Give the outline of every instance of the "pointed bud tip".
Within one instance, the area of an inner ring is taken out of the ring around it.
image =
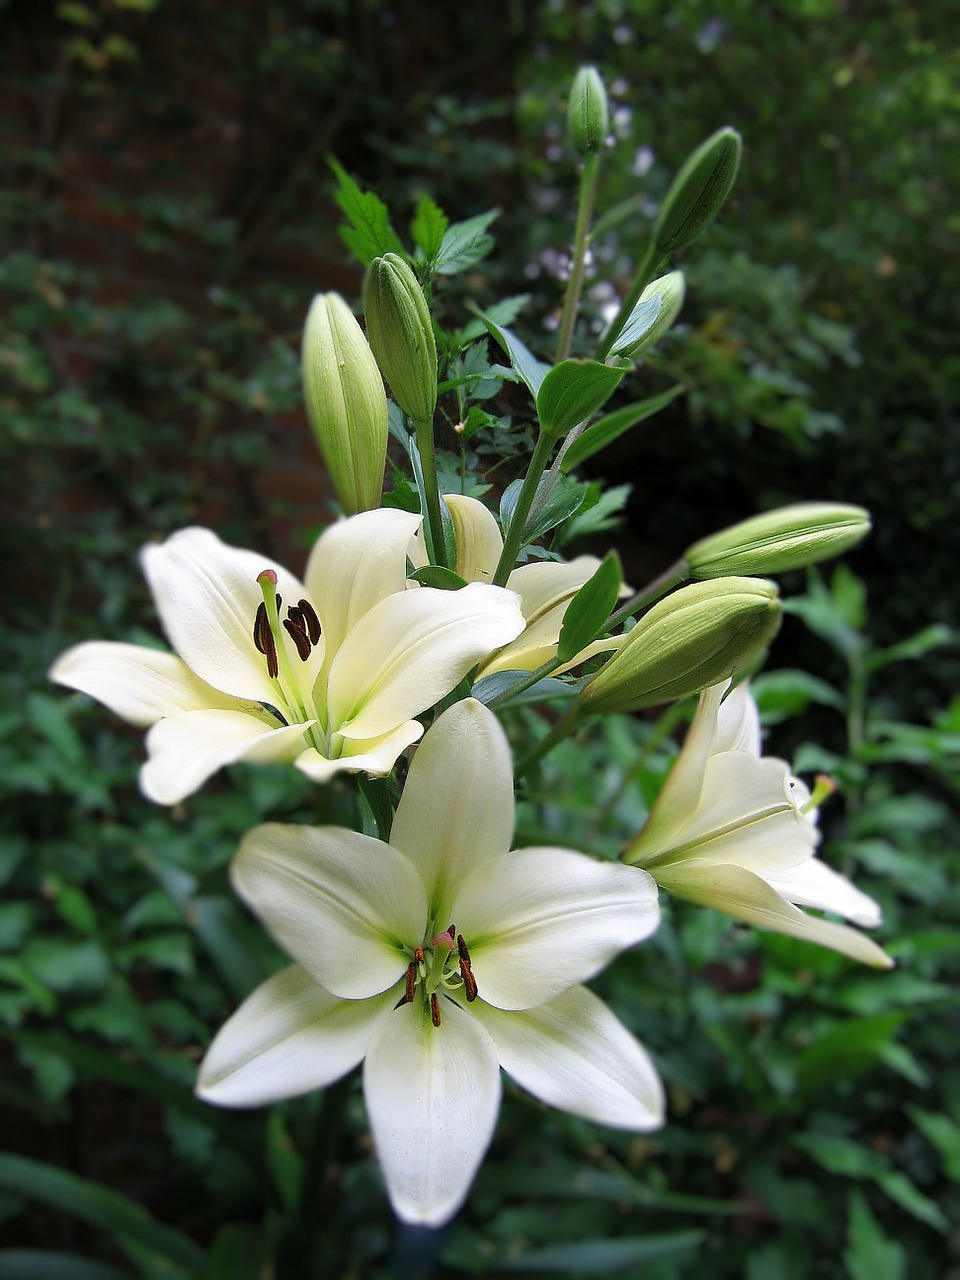
[[[609,127],[609,111],[607,97],[603,82],[596,68],[592,66],[584,66],[578,71],[571,88],[568,112],[568,129],[571,142],[575,150],[584,157],[596,152],[603,146]]]

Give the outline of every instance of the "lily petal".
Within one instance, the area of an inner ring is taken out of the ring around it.
[[[682,898],[715,909],[759,927],[801,938],[842,953],[873,967],[890,968],[894,963],[876,944],[854,929],[808,915],[787,901],[761,877],[740,866],[679,866],[664,868],[658,875],[662,887]]]
[[[497,521],[490,510],[481,501],[464,495],[444,494],[444,501],[450,514],[454,529],[456,542],[456,572],[467,582],[492,582],[503,548],[503,541]]]
[[[77,645],[60,655],[50,669],[49,678],[53,681],[91,696],[130,723],[142,727],[149,727],[164,717],[204,708],[247,710],[253,706],[214,688],[194,674],[181,659],[172,654],[140,645],[93,640]]]
[[[422,521],[422,517],[398,510],[384,508],[361,513],[329,527],[316,542],[308,560],[305,577],[307,591],[317,607],[325,638],[327,663],[331,662],[349,631],[363,615],[388,596],[405,590],[407,546]]]
[[[266,824],[252,830],[244,838],[230,869],[234,887],[261,919],[281,947],[332,994],[348,999],[360,999],[379,994],[399,980],[411,958],[404,949],[404,940],[423,938],[427,920],[426,894],[415,869],[399,852],[382,842],[344,828]]]
[[[480,996],[488,1003],[507,1010],[527,1009],[558,997],[562,992],[598,973],[617,953],[651,935],[659,923],[658,890],[652,877],[636,868],[598,861],[583,854],[555,848],[527,848],[475,869],[462,883],[449,915],[469,946]]]
[[[201,1064],[196,1092],[204,1101],[226,1107],[255,1107],[296,1096],[327,1085],[345,1075],[362,1060],[371,1039],[396,1002],[392,992],[363,1001],[344,1001],[327,992],[303,969],[296,965],[286,968],[259,986],[220,1029]]]
[[[347,771],[354,772],[361,771],[378,777],[388,774],[402,751],[422,736],[424,727],[417,721],[411,720],[405,722],[392,732],[378,738],[362,740],[343,739],[341,756],[331,759],[323,756],[314,748],[310,748],[297,757],[293,764],[315,782],[322,783],[328,781],[336,772]]]
[[[444,696],[475,665],[492,650],[515,638],[524,627],[517,596],[503,588],[471,583],[458,591],[424,588],[395,594],[368,611],[351,630],[350,643],[338,652],[330,669],[328,691],[329,725],[342,736],[361,739],[382,736]]]
[[[721,701],[717,717],[717,729],[712,748],[714,754],[731,751],[743,751],[759,758],[762,751],[762,741],[758,709],[749,689],[749,684],[745,682],[731,689]]]
[[[545,1103],[595,1122],[642,1133],[661,1127],[664,1121],[665,1103],[661,1080],[647,1052],[598,997],[583,986],[575,986],[548,1004],[520,1012],[504,1012],[477,1000],[471,1008],[494,1039],[501,1065],[518,1084]]]
[[[814,857],[800,865],[778,874],[765,876],[772,888],[792,903],[822,909],[842,916],[863,927],[877,927],[882,921],[882,912],[877,902],[858,889],[845,877]]]
[[[525,630],[517,640],[503,649],[483,666],[483,674],[488,675],[501,670],[534,670],[555,655],[564,615],[572,598],[596,570],[600,561],[591,556],[582,556],[570,562],[538,562],[525,565],[511,573],[506,588],[519,592],[521,607],[526,623]]]
[[[455,888],[476,865],[508,852],[513,834],[515,817],[512,758],[508,741],[495,715],[475,699],[466,699],[450,707],[438,718],[414,756],[392,828],[390,842],[418,868],[428,893],[431,919],[446,922]]]
[[[162,719],[151,728],[146,737],[148,760],[141,769],[140,786],[146,796],[157,803],[171,805],[179,802],[199,788],[214,772],[227,765],[240,762],[269,763],[293,760],[301,748],[302,741],[312,722],[278,727],[276,718],[257,706],[254,712],[222,709],[190,711]]]
[[[193,527],[175,533],[160,545],[151,544],[142,549],[142,564],[168,639],[190,668],[213,687],[245,699],[275,704],[278,692],[268,675],[264,657],[257,651],[252,634],[262,592],[256,578],[269,568],[277,574],[277,590],[288,606],[306,594],[296,577],[264,555],[226,545],[211,530]],[[294,662],[299,662],[292,644],[289,649]]]
[[[462,1204],[491,1139],[499,1108],[501,1092],[499,1066],[494,1042],[478,1021],[451,1000],[442,1000],[442,1025],[435,1028],[420,1007],[402,1006],[391,1014],[369,1047],[364,1068],[364,1091],[369,1119],[392,1206],[402,1220],[436,1227],[448,1221]]]

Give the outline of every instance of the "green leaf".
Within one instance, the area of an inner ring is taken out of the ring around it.
[[[622,569],[616,551],[610,551],[587,582],[582,586],[570,602],[564,614],[558,645],[557,656],[561,664],[571,661],[578,652],[597,636],[615,607],[622,581]]]
[[[553,482],[549,476],[544,476],[538,485],[537,496],[531,509],[536,513],[523,532],[522,546],[534,542],[546,532],[576,513],[582,507],[587,488],[568,477],[560,477],[541,507],[537,510],[537,500]],[[523,482],[519,479],[512,482],[502,494],[500,509],[501,523],[504,529],[508,529],[514,514]]]
[[[537,359],[512,331],[489,318],[488,313],[478,312],[479,318],[507,355],[513,368],[534,396],[536,398],[550,367]]]
[[[868,670],[876,671],[898,661],[919,659],[934,649],[955,642],[955,635],[948,626],[940,624],[935,624],[925,628],[907,639],[888,648],[877,650],[869,655],[867,661]]]
[[[909,1105],[906,1109],[924,1136],[938,1152],[942,1160],[945,1174],[954,1182],[960,1182],[960,1124],[944,1115],[925,1111]]]
[[[855,1190],[850,1193],[847,1238],[847,1248],[842,1255],[851,1280],[906,1280],[906,1257],[900,1245],[887,1237],[871,1212],[861,1192]]]
[[[829,1082],[850,1078],[875,1065],[888,1043],[895,1037],[907,1016],[906,1012],[895,1012],[871,1017],[845,1019],[807,1047],[800,1056],[797,1066],[797,1085],[801,1090],[816,1089]]]
[[[129,1272],[120,1270],[95,1259],[44,1250],[5,1249],[0,1251],[0,1280],[131,1280]]]
[[[498,326],[509,325],[522,311],[530,299],[531,294],[522,294],[504,298],[492,304],[484,313],[487,318]],[[473,341],[484,333],[484,324],[482,320],[475,317],[467,323],[460,335],[460,343],[464,345]]]
[[[499,209],[494,209],[461,222],[450,225],[444,235],[433,267],[435,274],[452,275],[470,268],[487,256],[494,246],[494,239],[485,230],[499,215]]]
[[[160,1263],[173,1264],[181,1274],[199,1278],[202,1273],[203,1255],[201,1249],[179,1231],[158,1222],[141,1206],[119,1193],[65,1171],[29,1158],[0,1153],[0,1185],[30,1199],[37,1200],[105,1231],[124,1249],[127,1241],[156,1255]],[[152,1274],[159,1277],[161,1273],[159,1266]]]
[[[620,1272],[654,1260],[695,1249],[702,1244],[706,1234],[698,1229],[681,1232],[609,1239],[605,1238],[564,1243],[505,1258],[494,1265],[493,1270],[524,1272],[558,1272],[562,1274],[578,1274],[599,1275]]]
[[[687,389],[679,384],[662,394],[614,411],[591,425],[578,437],[571,444],[564,455],[561,464],[561,470],[566,473],[572,470],[604,448],[635,425],[659,412]]]
[[[610,354],[615,355],[633,346],[643,338],[656,324],[663,306],[663,298],[661,293],[655,292],[651,296],[640,302],[635,306],[611,349]]]
[[[842,694],[827,682],[805,671],[794,669],[784,669],[778,671],[763,673],[751,682],[751,688],[758,705],[763,723],[769,725],[777,724],[804,713],[812,703],[828,706],[842,713],[845,711],[845,701]]]
[[[535,703],[563,697],[568,698],[575,696],[579,690],[579,683],[568,683],[559,679],[547,677],[541,679],[518,695],[510,697],[510,690],[522,684],[530,676],[528,671],[511,671],[495,672],[481,679],[471,688],[471,696],[487,705],[502,698],[502,705],[518,706],[527,703]]]
[[[416,581],[426,586],[447,590],[458,590],[466,585],[466,581],[452,570],[436,565],[428,565],[418,569],[409,575],[408,580]]]
[[[589,418],[605,403],[623,378],[624,370],[612,367],[593,360],[566,359],[547,373],[536,395],[537,411],[542,431],[551,437],[558,438]]]
[[[442,209],[427,194],[422,194],[418,199],[410,229],[412,237],[427,264],[432,263],[440,249],[449,221]]]
[[[374,259],[388,252],[398,253],[406,259],[407,255],[400,240],[392,226],[386,205],[373,192],[364,192],[332,156],[328,161],[340,184],[334,195],[337,204],[348,220],[349,225],[340,229],[345,244],[365,267]]]

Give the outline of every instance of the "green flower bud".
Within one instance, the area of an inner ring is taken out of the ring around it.
[[[301,347],[305,402],[311,426],[333,483],[335,493],[348,514],[379,507],[386,457],[388,426],[387,401],[379,369],[360,326],[346,302],[336,293],[317,295],[310,306]]]
[[[682,271],[674,271],[651,282],[643,291],[634,310],[612,348],[610,354],[633,358],[656,343],[662,335],[670,329],[681,309],[685,294],[685,280]],[[660,308],[653,322],[649,323],[647,312],[650,302],[658,294],[660,298]]]
[[[761,514],[704,538],[690,547],[684,555],[691,577],[707,579],[733,574],[771,574],[809,565],[843,553],[860,541],[870,530],[870,514],[861,507],[843,504],[809,502],[783,507]]]
[[[659,259],[677,252],[690,244],[716,216],[730,192],[738,170],[742,147],[742,141],[738,131],[726,126],[706,140],[686,161],[675,178],[664,200],[653,230],[653,241]]]
[[[578,71],[571,89],[568,112],[568,126],[570,139],[575,150],[583,157],[598,151],[602,147],[608,132],[609,124],[608,102],[602,79],[595,68],[586,65]]]
[[[780,604],[775,584],[761,579],[732,577],[686,586],[657,603],[634,627],[623,644],[583,689],[581,699],[585,712],[622,712],[675,700],[719,682],[756,660],[773,638],[780,625]]]
[[[363,296],[367,332],[372,350],[397,403],[416,422],[432,422],[437,402],[437,350],[428,306],[414,272],[398,254],[388,253],[371,261],[364,283]]]

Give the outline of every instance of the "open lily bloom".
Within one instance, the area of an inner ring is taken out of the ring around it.
[[[663,1087],[644,1049],[596,996],[581,985],[619,952],[653,933],[659,919],[656,884],[644,871],[552,847],[508,852],[515,822],[510,748],[494,715],[472,698],[447,710],[426,735],[413,760],[388,844],[345,829],[265,825],[247,835],[233,864],[233,884],[296,963],[260,985],[223,1027],[202,1062],[197,1090],[202,1099],[225,1106],[256,1106],[328,1085],[365,1059],[364,1090],[370,1124],[394,1210],[405,1220],[437,1226],[452,1217],[465,1197],[493,1133],[500,1100],[500,1066],[537,1098],[578,1115],[627,1130],[649,1131],[663,1124]]]
[[[682,898],[711,907],[760,927],[806,939],[877,967],[891,967],[892,961],[878,946],[855,929],[805,914],[797,904],[822,909],[867,927],[879,925],[882,916],[877,903],[815,857],[820,837],[810,807],[810,793],[781,759],[762,758],[758,709],[744,684],[725,696],[726,682],[704,690],[683,747],[643,830],[625,853],[625,861],[647,868],[662,888]]]
[[[480,664],[477,678],[508,670],[533,671],[555,656],[564,614],[572,598],[594,573],[601,562],[596,557],[585,555],[568,562],[540,561],[528,563],[512,571],[506,587],[519,595],[525,626],[520,636]],[[454,527],[457,549],[455,572],[467,582],[491,583],[503,548],[503,540],[495,517],[483,503],[471,497],[447,494],[444,499]],[[419,532],[409,552],[415,564],[427,564],[427,552]],[[592,655],[584,650],[568,667]],[[602,648],[614,647],[614,642],[606,641]],[[590,652],[601,651],[594,646]]]
[[[142,562],[166,635],[180,656],[140,646],[109,642],[84,642],[61,655],[49,672],[52,680],[89,694],[130,722],[149,728],[141,786],[158,803],[175,803],[196,790],[216,769],[238,761],[290,761],[318,783],[343,769],[386,775],[400,753],[424,731],[414,717],[445,695],[477,662],[521,633],[524,624],[515,593],[480,583],[456,591],[406,590],[406,554],[421,517],[386,509],[360,513],[325,530],[309,557],[304,584],[266,556],[226,545],[209,529],[189,528],[143,550]]]

